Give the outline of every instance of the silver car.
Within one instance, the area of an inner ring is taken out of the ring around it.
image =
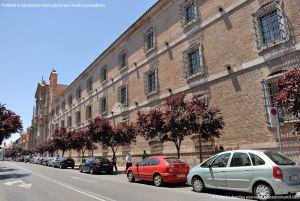
[[[288,195],[293,196],[298,192],[300,192],[300,168],[296,163],[285,156],[276,152],[257,150],[236,150],[234,151],[226,151],[213,156],[199,165],[195,166],[189,173],[187,177],[189,185],[192,185],[194,191],[198,192],[202,192],[206,189],[218,189],[253,193],[258,200],[267,200],[276,195]]]

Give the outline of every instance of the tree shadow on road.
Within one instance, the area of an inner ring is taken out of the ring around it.
[[[14,171],[17,169],[12,168],[0,167],[0,172],[6,172],[10,171]]]
[[[0,176],[0,181],[3,180],[11,179],[15,179],[25,177],[30,176],[30,174],[3,174],[1,175]]]
[[[183,183],[165,183],[160,187],[165,188],[185,188],[190,187],[187,184]],[[145,181],[139,180],[134,182],[140,184],[150,185],[154,186],[153,182],[149,181]]]

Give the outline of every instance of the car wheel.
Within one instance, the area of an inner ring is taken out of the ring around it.
[[[153,180],[155,186],[158,186],[156,187],[162,186],[163,183],[162,178],[160,174],[155,174]]]
[[[79,172],[82,173],[83,172],[81,166],[79,168]]]
[[[90,171],[90,174],[94,174],[94,170],[91,166],[89,173]]]
[[[254,188],[253,192],[256,198],[256,199],[261,200],[263,201],[268,200],[274,195],[272,188],[267,184],[263,183],[258,183],[260,184],[257,184]]]
[[[127,174],[127,178],[129,182],[134,182],[135,180],[134,175],[132,171],[129,171]]]
[[[201,178],[197,177],[196,177],[192,179],[192,187],[195,192],[202,192],[206,189],[205,188],[204,184]]]
[[[61,169],[64,167],[61,165],[58,167]]]
[[[72,169],[74,169],[74,166],[72,166]]]

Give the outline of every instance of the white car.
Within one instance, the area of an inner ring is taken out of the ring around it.
[[[275,195],[288,195],[293,196],[298,192],[300,192],[300,167],[295,162],[283,155],[276,152],[257,150],[237,150],[233,151],[226,151],[213,156],[207,160],[191,169],[187,177],[188,181],[188,184],[192,185],[194,191],[201,192],[206,189],[219,189],[252,193],[260,200],[266,200]]]

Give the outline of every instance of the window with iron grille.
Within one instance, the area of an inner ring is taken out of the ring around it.
[[[61,128],[65,128],[65,121],[63,120],[61,120]]]
[[[82,112],[78,111],[76,113],[76,123],[78,126],[81,122],[81,113]]]
[[[105,66],[101,68],[100,71],[100,81],[103,82],[107,80],[107,67]]]
[[[119,55],[118,59],[119,63],[119,69],[123,69],[127,67],[127,55],[125,50],[123,50]]]
[[[86,120],[88,120],[92,118],[92,107],[93,106],[89,105],[87,106],[86,107]]]
[[[73,97],[71,93],[68,97],[68,105],[71,106],[72,105]]]
[[[185,72],[185,76],[188,78],[190,78],[196,75],[201,74],[204,72],[204,71],[201,46],[198,44],[191,46],[188,50],[184,52],[184,59],[183,57]]]
[[[61,104],[62,111],[63,110],[65,110],[65,100],[63,100]]]
[[[281,2],[276,0],[272,2],[259,9],[256,13],[252,14],[254,26],[256,34],[256,38],[257,50],[261,51],[271,46],[284,42],[288,40],[288,29],[286,21],[284,17]]]
[[[150,28],[145,34],[144,36],[145,52],[147,52],[155,48],[155,37],[154,28]]]
[[[72,116],[68,116],[67,119],[67,126],[70,127],[72,126]]]
[[[158,81],[158,72],[157,67],[155,68],[153,68],[146,72],[145,71],[144,80],[145,84],[144,88],[146,96],[147,95],[152,94],[158,92],[159,88]]]
[[[101,98],[100,101],[100,114],[104,115],[105,114],[107,113],[107,97],[105,96]]]
[[[197,21],[197,9],[195,0],[186,0],[181,4],[180,9],[181,22],[184,28],[192,23]]]
[[[59,105],[56,106],[56,112],[55,110],[57,116],[58,114],[59,116],[59,108],[60,110]]]
[[[76,91],[76,98],[77,100],[81,99],[81,87],[78,87]]]
[[[274,83],[280,78],[284,75],[282,72],[271,76],[270,76],[263,80],[262,81],[263,98],[264,102],[264,108],[266,120],[267,125],[268,124],[270,124],[270,120],[269,111],[270,107],[277,107],[279,106],[275,105],[275,100],[274,98],[279,91],[278,87],[274,86]],[[296,117],[292,115],[290,115],[286,113],[284,108],[279,108],[282,113],[283,113],[282,116],[284,116],[284,121],[291,121],[296,119]]]
[[[127,106],[128,104],[128,85],[122,85],[124,86],[120,86],[118,89],[118,100],[123,106]]]
[[[88,92],[92,91],[92,83],[93,85],[92,77],[90,77],[87,81],[87,90]]]

